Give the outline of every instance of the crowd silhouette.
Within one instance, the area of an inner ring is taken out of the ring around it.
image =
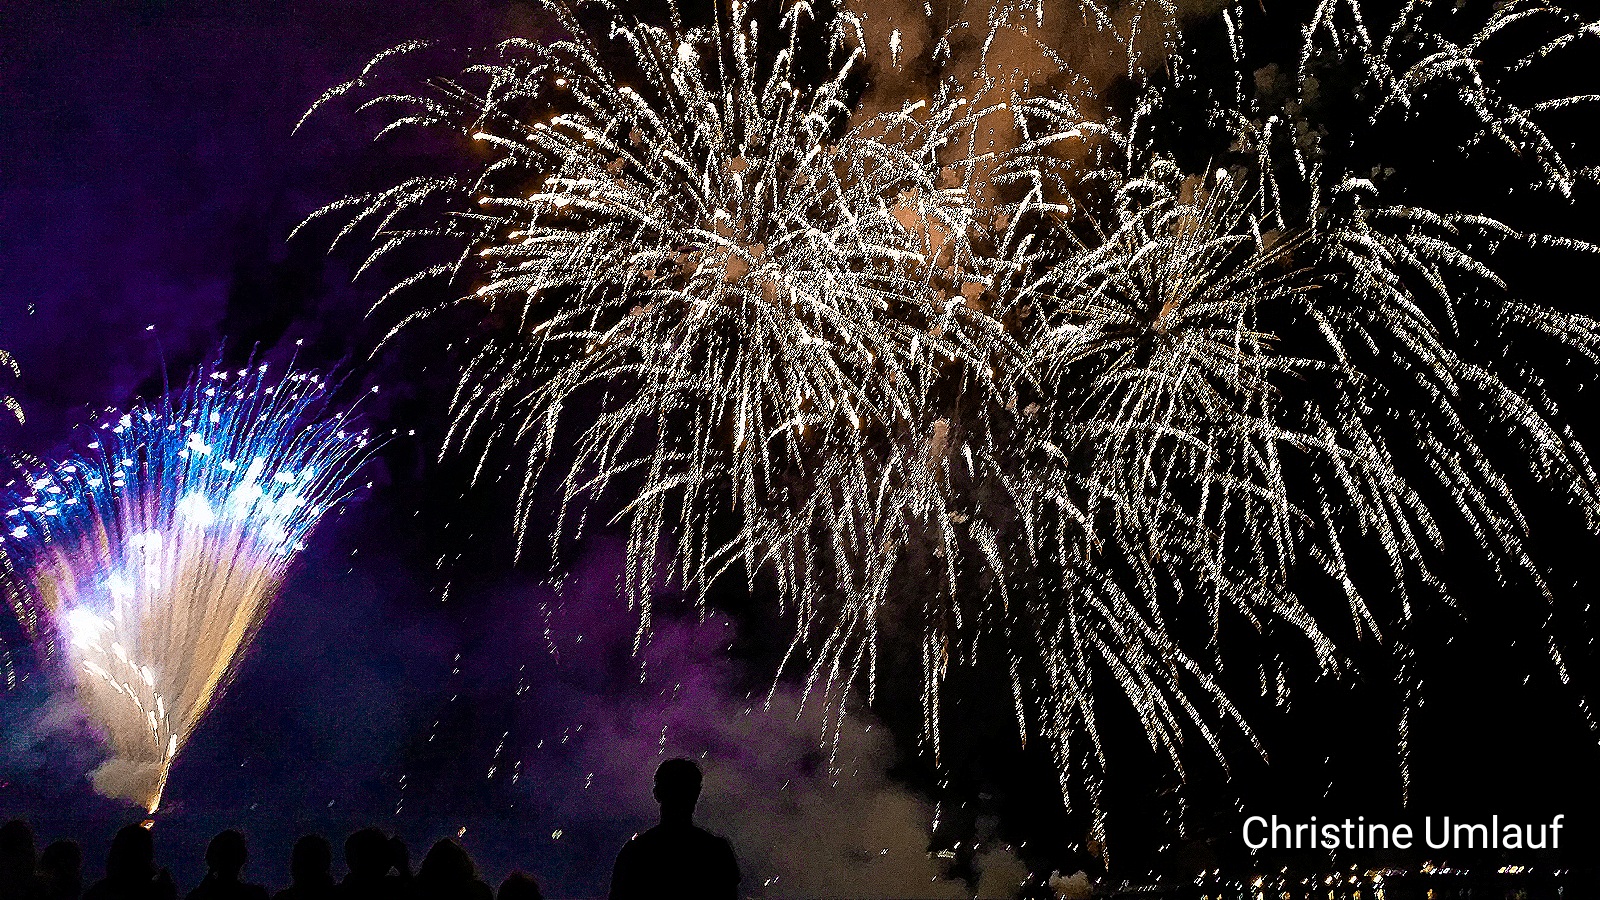
[[[320,835],[306,835],[294,843],[289,864],[289,886],[274,894],[245,877],[251,854],[245,834],[232,828],[213,837],[205,852],[206,874],[199,885],[182,895],[170,873],[157,863],[154,835],[144,824],[127,825],[115,834],[107,854],[103,878],[84,889],[82,851],[75,841],[55,841],[39,852],[29,823],[16,818],[0,826],[0,900],[180,900],[328,900],[544,900],[538,880],[521,871],[512,873],[495,889],[482,879],[467,849],[451,838],[434,842],[414,872],[407,843],[373,827],[356,831],[344,842],[345,877],[335,879],[332,844]],[[701,770],[691,760],[675,759],[663,763],[655,774],[654,795],[661,808],[660,824],[628,840],[617,857],[610,885],[610,900],[633,900],[647,897],[662,900],[733,900],[740,878],[736,858],[728,842],[692,824],[702,782]]]

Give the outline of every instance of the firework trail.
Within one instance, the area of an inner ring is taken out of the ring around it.
[[[97,791],[157,810],[173,760],[230,676],[234,663],[260,623],[295,554],[323,515],[344,497],[367,452],[367,437],[328,409],[328,385],[316,375],[297,373],[277,381],[264,366],[231,372],[202,370],[188,390],[156,407],[135,408],[103,424],[85,454],[23,473],[24,486],[6,513],[6,548],[32,586],[36,604],[67,642],[82,703],[109,742],[112,757],[93,774]]]
[[[1396,144],[1459,140],[1518,188],[1569,194],[1594,178],[1541,123],[1594,96],[1561,91],[1532,100],[1526,74],[1600,36],[1600,26],[1539,1],[1473,5],[1464,14],[1411,2],[1383,29],[1353,0],[1315,4],[1286,88],[1244,38],[1253,10],[1236,5],[1188,26],[1175,3],[1139,3],[1145,17],[1084,0],[1071,13],[1123,49],[1115,92],[1049,51],[1050,78],[997,76],[990,57],[1013,33],[1046,34],[1046,3],[979,3],[986,20],[914,24],[935,57],[952,58],[964,34],[982,43],[970,74],[936,75],[896,109],[877,95],[864,115],[855,78],[882,68],[922,72],[899,56],[909,29],[815,3],[733,4],[708,25],[644,24],[601,4],[609,46],[564,2],[546,4],[569,38],[544,47],[515,41],[425,91],[377,89],[401,47],[319,100],[372,93],[363,109],[398,108],[380,134],[411,126],[456,135],[477,155],[468,176],[424,176],[331,205],[317,216],[349,216],[338,238],[372,235],[374,263],[403,247],[442,247],[441,262],[401,281],[382,303],[417,297],[405,321],[464,305],[503,325],[462,375],[451,446],[464,453],[525,452],[521,533],[530,534],[533,490],[573,435],[578,449],[560,477],[567,509],[558,532],[610,488],[630,529],[631,593],[646,602],[663,548],[672,574],[695,591],[732,572],[772,575],[815,688],[832,698],[861,675],[871,695],[886,621],[920,632],[926,733],[936,753],[949,672],[995,653],[1009,671],[1020,734],[1042,735],[1056,752],[1065,798],[1086,793],[1096,811],[1107,765],[1098,709],[1120,694],[1177,772],[1192,735],[1222,757],[1226,727],[1255,739],[1218,677],[1240,630],[1266,635],[1261,694],[1286,704],[1288,657],[1305,647],[1319,672],[1347,666],[1333,630],[1389,641],[1408,693],[1419,685],[1406,633],[1419,608],[1450,602],[1441,564],[1447,532],[1474,539],[1501,572],[1554,599],[1530,547],[1520,470],[1556,487],[1593,525],[1600,520],[1600,480],[1533,361],[1600,358],[1600,321],[1515,295],[1493,268],[1498,247],[1515,244],[1554,254],[1593,253],[1584,243],[1520,230],[1470,205],[1484,192],[1451,192],[1445,209],[1388,155]]]
[[[0,406],[20,424],[25,420],[23,409],[16,399],[9,394],[0,394]],[[14,376],[20,376],[20,370],[11,354],[4,349],[0,349],[0,369],[10,372]]]
[[[25,636],[31,635],[35,624],[30,608],[23,602],[24,592],[18,588],[16,573],[7,554],[0,553],[0,593],[4,594]],[[16,686],[16,676],[9,648],[3,635],[0,635],[0,689],[10,690]],[[10,394],[0,393],[0,404],[21,424],[25,419],[21,405]],[[0,369],[5,369],[15,376],[20,376],[20,370],[11,354],[0,348]]]

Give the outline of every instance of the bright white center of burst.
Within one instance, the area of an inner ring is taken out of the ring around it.
[[[235,489],[230,498],[230,502],[234,508],[234,514],[241,518],[248,514],[250,508],[263,494],[262,488],[254,482],[246,482]]]
[[[162,550],[163,542],[161,532],[154,530],[146,530],[133,536],[131,543],[134,548],[143,552],[146,557],[157,554]]]
[[[65,617],[74,643],[83,646],[91,646],[97,643],[101,632],[109,628],[109,623],[91,611],[81,607],[70,610]]]
[[[186,523],[199,528],[204,528],[215,522],[217,516],[205,495],[199,491],[194,491],[182,498],[176,505],[176,510]]]
[[[125,577],[119,574],[114,574],[107,579],[107,587],[114,601],[119,602],[131,601],[134,596],[134,585]]]

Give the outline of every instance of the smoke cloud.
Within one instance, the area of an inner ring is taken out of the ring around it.
[[[796,686],[783,685],[774,691],[732,656],[736,625],[722,616],[660,617],[635,654],[631,652],[637,618],[615,591],[621,547],[592,551],[563,595],[539,588],[493,590],[488,620],[497,623],[492,635],[462,656],[462,677],[476,695],[499,691],[518,699],[501,715],[476,727],[488,739],[500,731],[482,777],[502,782],[501,801],[538,825],[534,835],[556,895],[601,893],[608,872],[582,872],[580,859],[609,858],[627,837],[654,824],[657,813],[651,794],[653,771],[662,761],[679,756],[697,760],[707,776],[696,820],[730,840],[741,861],[744,894],[768,897],[970,897],[966,883],[946,879],[943,861],[930,852],[931,805],[887,775],[897,760],[893,739],[867,711],[853,708],[842,716]],[[1008,852],[1000,848],[981,860],[980,897],[1013,897],[1027,872]]]
[[[1174,5],[1151,0],[1048,2],[1044,0],[846,0],[845,6],[859,18],[867,66],[867,87],[857,119],[898,111],[931,98],[940,85],[949,85],[975,109],[993,109],[962,136],[977,154],[1015,149],[1023,138],[1013,117],[1016,99],[1056,94],[1069,98],[1088,116],[1108,115],[1103,100],[1112,86],[1164,66],[1174,44],[1180,20],[1213,15],[1225,5],[1221,0],[1182,0]],[[973,197],[981,203],[988,199],[987,172],[980,169],[974,176]]]

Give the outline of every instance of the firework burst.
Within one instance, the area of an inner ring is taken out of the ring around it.
[[[1575,255],[1595,252],[1587,243],[1517,229],[1478,210],[1421,206],[1413,198],[1429,194],[1386,163],[1381,145],[1414,122],[1428,85],[1462,106],[1441,120],[1464,126],[1466,143],[1512,147],[1528,188],[1569,194],[1585,175],[1558,151],[1538,117],[1595,98],[1561,95],[1518,106],[1490,71],[1521,71],[1595,30],[1544,4],[1500,5],[1468,44],[1457,45],[1426,25],[1430,4],[1409,4],[1385,37],[1371,38],[1356,4],[1326,3],[1307,29],[1297,87],[1275,110],[1253,93],[1207,111],[1210,123],[1231,123],[1212,147],[1224,167],[1186,173],[1166,129],[1190,88],[1183,76],[1148,86],[1125,119],[1086,118],[1073,97],[1043,97],[1023,111],[1033,140],[1005,163],[1067,193],[1070,217],[1029,197],[1011,208],[1028,238],[995,255],[1010,294],[1040,313],[1027,330],[1029,372],[1043,394],[1038,425],[1023,436],[1062,449],[1051,478],[1079,501],[1067,542],[1157,622],[1199,606],[1217,636],[1229,617],[1264,628],[1277,621],[1306,638],[1323,672],[1345,665],[1310,597],[1343,597],[1354,636],[1369,635],[1393,646],[1409,703],[1418,685],[1406,634],[1418,608],[1449,604],[1447,534],[1476,543],[1502,580],[1524,584],[1550,602],[1555,596],[1530,548],[1524,479],[1555,485],[1593,528],[1600,510],[1600,479],[1535,366],[1525,359],[1480,348],[1535,347],[1555,360],[1591,358],[1600,322],[1516,296],[1493,268],[1497,248],[1517,244]],[[1486,47],[1513,23],[1542,25],[1529,55],[1493,65]],[[1343,111],[1316,92],[1346,94],[1353,79],[1359,96],[1380,98],[1341,130]],[[1239,12],[1227,17],[1229,53],[1245,60]],[[1262,693],[1284,700],[1289,684],[1262,671]],[[1213,636],[1203,668],[1220,672],[1226,654]],[[1570,677],[1553,630],[1545,631],[1560,679]],[[1406,781],[1407,715],[1399,725],[1400,756]]]
[[[65,640],[84,707],[106,736],[112,755],[94,774],[97,790],[156,810],[175,756],[230,678],[232,667],[260,624],[290,564],[315,525],[346,493],[367,452],[367,437],[327,410],[327,384],[315,375],[297,373],[276,381],[261,367],[231,373],[204,370],[183,394],[158,406],[133,409],[103,424],[86,453],[56,464],[28,469],[6,518],[6,547],[33,588],[38,606]]]
[[[604,62],[609,53],[561,4],[552,6],[571,38],[546,48],[508,43],[495,63],[468,68],[481,89],[444,82],[435,96],[386,96],[419,110],[409,124],[453,125],[500,160],[475,180],[422,178],[324,210],[358,209],[340,237],[373,222],[386,237],[373,259],[408,242],[451,237],[469,250],[458,262],[419,275],[481,281],[467,301],[512,324],[513,336],[482,348],[460,383],[452,442],[521,442],[536,461],[550,457],[567,421],[579,417],[577,455],[562,483],[569,504],[637,476],[644,484],[625,512],[633,531],[630,567],[637,596],[647,598],[664,536],[680,539],[673,563],[683,583],[703,588],[732,562],[775,565],[787,600],[814,596],[818,580],[840,581],[847,591],[881,592],[876,548],[895,539],[879,508],[884,471],[899,466],[892,437],[935,427],[924,398],[949,359],[985,359],[981,344],[1004,336],[993,322],[974,316],[955,291],[969,262],[967,210],[938,189],[923,160],[939,136],[926,120],[892,115],[849,127],[848,83],[861,57],[839,25],[808,27],[810,10],[796,3],[764,39],[748,8],[736,4],[730,18],[710,29],[632,24],[615,32],[639,70],[620,72]],[[747,521],[726,541],[708,526],[714,509],[732,507]],[[521,525],[527,537],[541,465],[526,470]],[[807,82],[797,55],[804,42],[826,48]],[[459,209],[440,225],[434,212]],[[528,103],[542,111],[527,125]]]
[[[1120,693],[1176,770],[1188,734],[1222,755],[1225,725],[1254,738],[1219,681],[1230,623],[1292,634],[1322,672],[1344,667],[1329,616],[1394,646],[1408,691],[1416,685],[1404,634],[1420,602],[1449,599],[1440,573],[1445,533],[1463,527],[1504,573],[1552,596],[1535,559],[1511,461],[1560,488],[1593,523],[1600,515],[1600,481],[1533,365],[1480,350],[1538,340],[1561,357],[1599,359],[1600,322],[1513,295],[1491,264],[1506,243],[1584,254],[1591,246],[1514,228],[1454,193],[1446,208],[1386,156],[1396,136],[1440,114],[1474,153],[1510,149],[1520,186],[1568,195],[1595,176],[1562,151],[1546,120],[1594,97],[1566,92],[1533,100],[1520,76],[1597,35],[1596,25],[1537,1],[1496,4],[1470,27],[1418,2],[1379,32],[1354,0],[1327,0],[1312,10],[1292,87],[1275,84],[1246,43],[1244,6],[1182,35],[1176,5],[1149,2],[1148,43],[1105,6],[1080,3],[1087,26],[1113,32],[1130,61],[1114,101],[1084,76],[939,81],[889,115],[855,115],[867,33],[888,33],[896,69],[899,28],[866,29],[858,15],[801,4],[736,4],[708,26],[640,24],[606,7],[606,25],[622,51],[594,39],[567,3],[548,4],[570,38],[542,48],[518,41],[429,91],[379,94],[367,106],[400,105],[390,124],[453,131],[488,157],[468,178],[423,177],[328,207],[374,239],[373,261],[422,240],[450,248],[445,261],[402,281],[396,291],[443,290],[417,313],[468,304],[505,325],[468,366],[455,402],[454,448],[481,454],[515,445],[527,454],[520,528],[529,535],[533,492],[551,459],[564,458],[565,522],[614,489],[630,529],[631,592],[646,600],[660,564],[697,591],[733,569],[774,574],[814,684],[831,697],[861,673],[871,694],[885,619],[913,622],[921,637],[926,732],[936,752],[950,668],[1002,653],[1022,735],[1042,734],[1056,751],[1066,797],[1085,786],[1096,808],[1107,765],[1097,708]],[[985,22],[947,26],[943,54],[959,32],[994,35],[1044,21],[1045,4],[997,3]],[[1193,59],[1232,61],[1222,77],[1202,78]],[[1284,703],[1283,659],[1261,690]],[[372,87],[372,68],[324,100]],[[1331,612],[1308,599],[1333,594],[1346,609]]]

